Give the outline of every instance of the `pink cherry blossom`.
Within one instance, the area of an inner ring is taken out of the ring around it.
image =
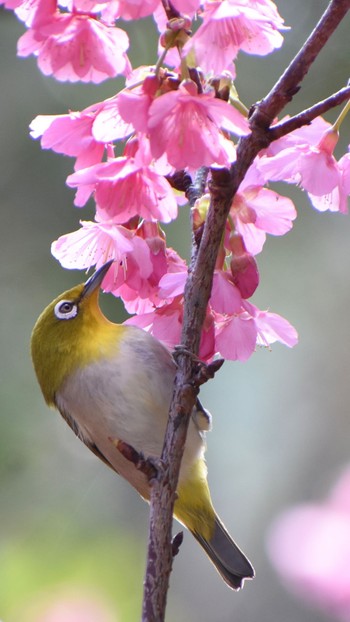
[[[242,298],[240,291],[233,282],[231,273],[223,270],[215,270],[213,277],[213,282],[210,300],[210,307],[217,313],[230,315],[241,312]],[[165,298],[169,299],[183,294],[188,273],[187,269],[181,269],[173,272],[169,272],[163,276],[159,283],[160,287],[160,295]]]
[[[173,272],[169,272],[163,276],[160,280],[159,284],[160,290],[159,292],[161,297],[165,299],[171,299],[183,294],[188,273],[188,272],[184,265],[184,269],[179,271]]]
[[[348,466],[328,498],[323,502],[302,504],[287,510],[278,517],[271,527],[267,545],[270,558],[277,571],[284,580],[285,585],[301,598],[313,603],[337,619],[348,622],[350,617],[350,467]]]
[[[269,346],[277,340],[291,348],[297,343],[297,333],[287,320],[276,314],[261,310],[241,298],[234,285],[230,285],[226,274],[220,271],[216,271],[212,296],[208,307],[201,340],[200,357],[204,360],[211,360],[217,353],[227,359],[245,361],[252,355],[257,345]],[[157,338],[165,342],[168,347],[173,347],[179,343],[183,310],[183,290],[187,273],[179,266],[179,272],[172,274],[165,274],[159,282],[159,295],[168,299],[166,303],[150,312],[142,313],[128,320],[127,324],[135,324],[149,331]],[[217,311],[213,307],[222,309],[221,313]],[[231,291],[227,291],[227,287],[231,287]]]
[[[131,124],[136,132],[145,132],[147,127],[149,115],[149,110],[153,100],[160,85],[158,78],[154,75],[149,75],[144,78],[141,86],[130,89],[125,89],[119,94],[118,101],[119,113],[126,123]]]
[[[192,47],[195,52],[197,62],[205,73],[213,73],[217,76],[224,71],[231,68],[231,63],[236,57],[240,49],[251,54],[265,55],[282,46],[283,38],[279,31],[283,28],[283,20],[279,15],[273,2],[266,0],[262,2],[252,2],[245,0],[224,0],[220,2],[208,2],[205,6],[203,23],[183,50],[187,53]]]
[[[324,134],[333,127],[332,125],[323,118],[319,116],[314,119],[309,125],[305,125],[287,134],[281,138],[271,142],[268,148],[260,152],[260,156],[263,155],[273,156],[286,148],[295,147],[302,145],[317,146]],[[281,123],[289,119],[288,115],[281,119]]]
[[[58,14],[50,21],[28,30],[18,41],[18,56],[27,56],[33,54],[38,56],[38,66],[45,75],[53,75],[57,80],[74,82],[78,81],[99,83],[109,77],[114,77],[119,74],[127,74],[130,70],[130,65],[126,54],[129,44],[128,36],[123,30],[113,27],[108,27],[90,15],[78,14]]]
[[[110,0],[102,11],[102,18],[109,23],[113,23],[113,21],[119,18],[126,20],[135,20],[146,17],[152,14],[160,4],[160,0]]]
[[[192,15],[193,14],[200,8],[201,0],[172,0],[172,4],[180,13],[188,15]]]
[[[278,314],[267,311],[260,310],[249,302],[245,300],[242,305],[254,318],[257,331],[257,345],[268,347],[277,341],[290,348],[295,346],[298,342],[298,335],[296,329],[284,318]]]
[[[183,302],[181,296],[174,299],[171,303],[163,306],[151,312],[133,316],[124,322],[127,325],[134,325],[150,332],[155,337],[161,341],[171,349],[180,343],[181,332],[182,328],[183,308]]]
[[[211,308],[218,313],[229,315],[231,314],[240,313],[242,302],[242,297],[239,290],[232,281],[231,274],[222,270],[215,270],[213,278],[213,282],[210,300]]]
[[[51,251],[53,256],[59,261],[64,268],[71,269],[89,269],[92,265],[98,268],[111,259],[115,260],[117,265],[123,262],[127,253],[133,250],[130,231],[119,225],[117,225],[113,222],[97,222],[81,221],[81,229],[64,235],[52,243]]]
[[[0,0],[0,5],[4,5],[5,8],[14,10],[24,4],[24,0]],[[37,0],[39,1],[41,0]]]
[[[92,135],[92,128],[95,115],[86,111],[80,112],[74,112],[64,115],[39,115],[34,119],[30,125],[30,133],[33,138],[39,138],[41,135],[41,147],[44,149],[52,149],[53,151],[77,158],[75,168],[78,170],[94,164],[101,161],[105,150],[105,143],[97,142]]]
[[[113,140],[124,139],[133,131],[132,126],[126,124],[120,116],[118,110],[118,95],[102,102],[97,103],[79,112],[73,112],[63,115],[38,115],[30,124],[30,134],[35,139],[41,137],[41,145],[43,149],[51,149],[56,152],[77,158],[75,170],[85,168],[101,161],[105,150],[106,144]]]
[[[308,193],[309,198],[313,206],[318,210],[322,212],[328,210],[333,212],[338,211],[344,214],[348,214],[348,198],[350,195],[350,153],[346,153],[338,162],[338,168],[340,175],[339,182],[331,192],[320,196]]]
[[[297,214],[293,203],[289,198],[281,196],[276,192],[260,186],[246,186],[247,181],[243,181],[233,201],[230,213],[236,230],[243,238],[246,249],[250,254],[255,255],[261,252],[266,238],[266,233],[274,235],[283,235],[289,231],[292,227],[292,223]]]
[[[246,361],[253,353],[257,345],[268,346],[276,341],[278,341],[289,347],[293,347],[297,343],[298,337],[295,329],[291,326],[289,322],[277,314],[266,311],[262,311],[255,306],[243,299],[240,312],[232,315],[221,316],[217,316],[216,321],[215,337],[216,351],[225,358],[232,360]]]
[[[300,141],[279,151],[271,157],[262,156],[256,164],[266,179],[274,181],[283,180],[292,183],[297,183],[308,192],[311,201],[315,208],[321,211],[328,209],[332,211],[340,210],[346,212],[345,190],[342,167],[344,162],[338,162],[332,154],[338,140],[338,133],[332,129],[327,129],[315,145],[304,142],[305,136],[299,133]]]
[[[4,5],[8,9],[13,9],[20,20],[24,22],[28,26],[37,26],[41,23],[51,20],[56,12],[57,6],[57,0],[1,0],[0,5]]]
[[[125,324],[138,326],[149,332],[155,337],[164,343],[170,350],[180,343],[183,317],[183,297],[179,296],[169,303],[157,308],[151,312],[133,316],[126,321]],[[215,347],[214,324],[213,316],[209,312],[206,317],[201,337],[199,352],[200,358],[205,361],[211,361],[215,354]]]
[[[165,153],[170,164],[177,169],[182,169],[186,167],[196,169],[202,166],[210,166],[214,164],[229,165],[231,155],[228,151],[220,131],[221,127],[238,135],[248,133],[249,129],[247,120],[235,109],[226,102],[215,98],[213,93],[207,94],[198,94],[196,85],[191,81],[187,81],[180,86],[178,90],[166,93],[154,99],[149,109],[148,130],[152,154],[155,158],[159,158]]]
[[[122,298],[126,309],[130,313],[144,314],[153,311],[154,307],[160,308],[169,304],[170,300],[165,298],[161,291],[160,282],[166,273],[179,270],[184,271],[185,263],[174,250],[165,246],[165,241],[159,237],[142,237],[142,230],[145,226],[147,232],[150,223],[144,223],[133,238],[133,252],[127,255],[123,280],[121,272],[118,278],[110,281],[108,285],[104,283],[105,289]],[[147,249],[147,267],[146,271],[144,261],[140,251],[144,253]],[[148,258],[152,265],[148,265]]]
[[[237,360],[244,361],[248,360],[254,351],[256,346],[257,332],[256,326],[253,318],[246,312],[242,311],[242,313],[224,317],[216,323],[215,339],[216,349],[223,357],[229,360]]]
[[[97,105],[95,116],[92,126],[92,134],[95,140],[107,143],[118,140],[122,140],[129,136],[133,131],[133,125],[126,123],[120,114],[119,108],[119,104],[121,92],[115,96],[101,102],[101,105]]]
[[[88,269],[94,265],[98,268],[110,259],[116,259],[103,282],[103,289],[123,298],[126,308],[130,307],[130,313],[138,309],[136,302],[139,301],[141,311],[148,310],[152,304],[150,300],[153,286],[148,280],[153,278],[154,264],[151,259],[151,249],[145,240],[135,234],[136,232],[111,222],[81,222],[82,228],[76,231],[62,236],[52,244],[51,252],[55,258],[59,260],[62,266],[69,269]],[[166,262],[163,270],[166,271]]]
[[[67,178],[67,184],[71,187],[78,187],[75,203],[79,208],[84,205],[92,192],[94,192],[99,218],[108,219],[113,218],[116,223],[122,223],[137,215],[148,220],[160,220],[164,222],[169,222],[177,216],[177,204],[171,187],[167,180],[144,161],[142,157],[138,158],[136,154],[136,157],[129,157],[125,156],[112,159],[104,163],[98,164],[74,173]]]
[[[259,283],[259,274],[257,264],[255,258],[250,254],[246,250],[243,238],[236,230],[229,236],[229,247],[232,252],[230,264],[231,278],[233,282],[239,290],[242,297],[247,298],[251,297],[255,291]]]

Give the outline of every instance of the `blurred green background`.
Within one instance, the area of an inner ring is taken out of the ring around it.
[[[34,59],[16,59],[16,43],[24,28],[11,13],[0,9],[0,116],[1,298],[0,533],[0,618],[2,622],[86,622],[134,621],[139,619],[146,546],[148,509],[131,488],[102,465],[74,436],[58,415],[46,408],[34,377],[29,354],[30,331],[40,311],[54,296],[83,279],[82,273],[64,271],[50,255],[50,243],[60,235],[77,228],[79,219],[90,219],[92,211],[73,209],[73,191],[65,187],[65,178],[72,170],[73,160],[40,150],[39,144],[28,137],[28,124],[38,114],[55,114],[84,107],[115,93],[121,86],[114,80],[98,87],[61,84],[40,75]],[[172,571],[167,620],[193,622],[272,622],[319,622],[320,614],[298,602],[281,586],[264,553],[266,533],[273,518],[290,503],[321,498],[350,456],[349,377],[350,358],[349,335],[350,280],[349,276],[350,220],[344,215],[315,213],[304,194],[285,186],[282,190],[295,200],[299,215],[292,232],[283,238],[269,238],[258,260],[262,282],[253,300],[260,308],[268,308],[287,317],[299,331],[300,343],[293,351],[277,344],[270,352],[262,348],[246,363],[226,363],[221,373],[202,392],[202,399],[214,415],[214,431],[209,435],[207,456],[213,500],[227,527],[253,561],[258,577],[237,594],[228,590],[188,533]],[[328,2],[317,0],[280,0],[278,8],[292,30],[285,33],[284,49],[264,59],[240,55],[237,65],[239,95],[248,106],[264,96],[305,39]],[[294,113],[341,88],[349,78],[349,16],[320,56],[288,112]],[[130,57],[134,66],[155,62],[153,26],[140,23],[127,26],[132,41]],[[183,209],[179,223],[169,230],[169,241],[184,255],[188,254],[187,209]],[[87,603],[90,617],[69,616],[78,600]],[[118,321],[121,316],[121,305],[115,299],[106,302],[110,316]],[[339,156],[349,142],[350,122],[343,125]],[[93,605],[107,609],[93,616]],[[338,111],[327,116],[333,122]]]

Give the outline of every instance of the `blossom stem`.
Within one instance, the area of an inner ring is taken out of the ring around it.
[[[230,96],[229,101],[231,105],[232,105],[240,112],[246,117],[248,117],[249,111],[247,107],[241,101],[241,100],[235,97]]]
[[[155,74],[158,78],[159,73],[165,58],[171,46],[171,44],[167,46],[166,46],[158,59],[158,60],[155,67]]]
[[[339,115],[333,126],[334,131],[339,131],[340,127],[350,110],[350,85],[349,88],[349,99],[348,101]]]

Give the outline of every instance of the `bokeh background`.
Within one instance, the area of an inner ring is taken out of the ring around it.
[[[73,208],[73,191],[65,187],[65,177],[71,172],[73,160],[40,149],[39,144],[28,137],[28,124],[38,114],[56,114],[84,107],[114,94],[121,84],[114,80],[100,86],[60,84],[39,74],[34,59],[16,59],[16,43],[24,28],[11,12],[0,10],[0,237],[1,388],[0,427],[0,618],[2,622],[131,622],[139,619],[146,546],[148,509],[131,488],[102,465],[75,437],[57,414],[46,409],[34,377],[29,354],[30,331],[40,311],[56,295],[84,278],[81,273],[64,271],[50,255],[50,242],[63,233],[76,229],[80,218],[90,219],[92,211]],[[209,438],[207,458],[214,503],[228,528],[255,564],[257,578],[237,594],[229,591],[187,532],[172,574],[167,620],[191,622],[272,622],[317,622],[328,617],[295,599],[284,587],[270,565],[265,549],[266,535],[273,519],[290,504],[322,498],[350,457],[349,369],[350,365],[349,333],[350,283],[349,273],[350,221],[346,215],[315,213],[303,192],[284,186],[283,191],[294,199],[299,215],[292,231],[283,238],[269,238],[258,260],[262,282],[252,302],[286,316],[299,331],[300,343],[292,351],[278,344],[269,351],[261,348],[247,363],[227,363],[212,383],[202,389],[202,399],[214,415],[214,428]],[[284,49],[265,59],[241,55],[237,63],[237,86],[242,99],[249,106],[265,94],[294,55],[328,3],[324,0],[280,0],[277,7],[292,31],[286,32]],[[288,112],[296,112],[341,88],[349,78],[349,15],[315,64]],[[155,48],[152,23],[126,25],[132,42],[130,55],[133,65],[153,63]],[[168,229],[169,240],[185,257],[189,252],[188,213],[185,207],[177,224]],[[106,312],[117,321],[125,317],[120,302],[103,297]],[[340,155],[349,141],[350,121],[343,124]],[[338,111],[327,116],[333,122]]]

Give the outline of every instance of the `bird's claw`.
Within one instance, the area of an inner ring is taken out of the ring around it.
[[[149,483],[151,484],[153,480],[158,479],[163,469],[163,464],[159,458],[151,457],[146,458],[142,452],[138,452],[133,446],[121,440],[117,440],[110,438],[109,440],[113,443],[120,453],[138,469],[146,476]]]
[[[188,357],[191,359],[193,366],[193,370],[192,385],[198,387],[214,377],[215,373],[220,369],[224,362],[224,359],[217,359],[209,363],[208,364],[204,362],[196,355],[186,348],[181,345],[176,345],[172,354],[176,364],[178,357],[183,355]]]

